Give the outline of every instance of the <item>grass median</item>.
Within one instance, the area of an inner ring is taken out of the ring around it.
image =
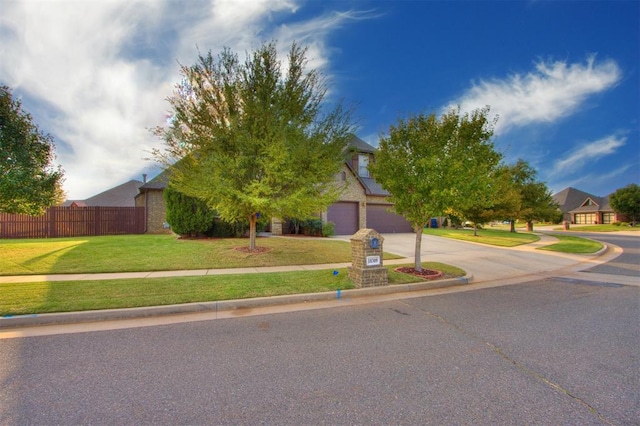
[[[602,225],[578,225],[572,224],[568,231],[581,232],[616,232],[625,231],[636,232],[640,233],[640,226],[636,226],[634,227],[626,225],[600,224]],[[553,228],[556,231],[564,231],[564,227]]]
[[[557,238],[560,242],[550,245],[537,248],[540,250],[555,251],[567,253],[582,254],[592,254],[597,252],[605,246],[600,242],[584,238],[559,234],[554,234],[553,237]]]
[[[505,247],[514,247],[520,245],[532,243],[541,239],[535,234],[523,232],[512,233],[504,230],[482,229],[477,229],[477,236],[474,236],[472,229],[429,228],[423,230],[425,235],[430,235],[448,238],[470,242],[474,242],[491,245]]]
[[[490,229],[479,229],[476,236],[473,235],[473,230],[465,229],[429,228],[424,230],[424,234],[437,236],[465,241],[505,247],[514,247],[520,245],[532,243],[540,240],[539,236],[532,233],[522,232],[512,233],[508,230]],[[597,252],[604,247],[602,243],[590,239],[553,233],[549,235],[559,240],[560,242],[537,248],[541,250],[554,251],[566,253],[581,254],[592,254]]]
[[[129,279],[89,281],[70,281],[0,284],[2,295],[0,302],[0,316],[124,308],[239,299],[282,295],[325,292],[354,288],[348,278],[346,269],[330,270],[199,276],[163,278]],[[435,262],[424,262],[423,267],[429,269],[435,269],[445,273],[445,278],[465,276],[466,272],[458,268]],[[408,265],[388,265],[390,285],[424,281],[414,276],[393,271],[395,267]]]

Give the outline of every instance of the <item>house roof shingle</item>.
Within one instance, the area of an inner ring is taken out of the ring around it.
[[[134,180],[129,181],[100,193],[84,200],[67,200],[62,206],[68,206],[75,202],[77,206],[102,207],[135,207],[135,197],[138,193],[138,189],[143,183],[142,181]]]
[[[166,188],[168,183],[169,179],[167,171],[163,171],[152,179],[140,186],[140,192],[144,192],[146,190],[162,190]]]
[[[375,153],[376,149],[371,145],[354,135],[350,141],[347,145],[347,149],[357,152],[362,153]]]
[[[581,206],[587,198],[592,198],[595,202],[598,197],[571,187],[568,187],[552,196],[553,200],[560,206],[560,210],[566,213],[575,209]]]

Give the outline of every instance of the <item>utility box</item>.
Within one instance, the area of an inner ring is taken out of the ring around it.
[[[379,233],[372,229],[365,228],[361,229],[351,237],[352,266],[348,267],[348,276],[354,284],[356,288],[362,288],[388,285],[388,276],[387,269],[383,267],[383,243],[384,239]]]

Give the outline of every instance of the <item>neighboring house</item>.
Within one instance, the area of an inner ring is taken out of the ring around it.
[[[558,203],[560,209],[563,213],[563,221],[567,221],[573,224],[608,224],[626,220],[626,217],[616,214],[609,203],[609,196],[604,197],[600,197],[569,187],[553,195],[553,199]]]
[[[139,193],[138,188],[143,185],[143,181],[132,180],[110,189],[84,200],[68,200],[63,203],[62,206],[81,207],[135,207],[134,197]]]
[[[156,177],[140,186],[137,195],[135,195],[135,207],[145,207],[146,227],[146,232],[154,234],[171,233],[171,230],[166,221],[166,206],[163,194],[164,189],[167,187],[168,181],[167,173],[163,172]]]
[[[336,177],[337,183],[346,187],[339,200],[321,214],[323,222],[332,221],[335,225],[335,233],[339,235],[348,235],[353,234],[361,228],[372,228],[381,233],[387,233],[412,232],[412,227],[403,217],[390,211],[393,206],[387,199],[389,193],[383,189],[369,174],[367,166],[373,159],[375,148],[358,138],[354,136],[348,147],[350,154],[341,171]],[[168,182],[166,174],[162,173],[139,188],[139,193],[135,198],[135,206],[146,207],[147,227],[147,233],[166,233],[171,232],[166,223],[166,210],[163,194]],[[283,233],[282,221],[272,219],[271,230],[273,234],[279,235]]]

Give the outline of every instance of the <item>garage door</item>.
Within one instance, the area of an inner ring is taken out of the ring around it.
[[[412,232],[412,228],[409,222],[402,216],[388,211],[390,205],[385,205],[367,204],[367,228],[371,228],[380,233],[403,233]]]
[[[351,235],[357,232],[359,228],[359,219],[358,208],[359,204],[356,202],[339,202],[332,205],[328,208],[327,217],[329,221],[335,223],[335,235]]]

